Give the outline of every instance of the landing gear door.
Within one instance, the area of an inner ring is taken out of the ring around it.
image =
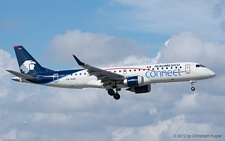
[[[58,73],[54,73],[56,74],[53,74],[53,79],[54,83],[57,83],[58,81]]]
[[[190,74],[191,72],[190,64],[186,64],[185,67],[185,72],[186,74]]]

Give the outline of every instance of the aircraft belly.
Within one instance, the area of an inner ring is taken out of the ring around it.
[[[97,80],[96,77],[67,77],[63,79],[58,80],[60,81],[50,83],[50,84],[47,85],[55,87],[70,88],[77,88],[79,89],[91,87],[92,88],[101,88],[103,87],[101,82],[99,81],[101,80]]]
[[[87,85],[86,83],[87,87],[89,87],[102,88],[103,88],[103,82],[102,84],[100,80],[96,81],[97,80],[92,80],[88,82],[87,81]]]

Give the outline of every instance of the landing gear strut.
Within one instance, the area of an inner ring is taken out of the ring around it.
[[[196,83],[196,81],[194,80],[190,80],[192,88],[191,86],[191,90],[194,91],[195,91],[194,83]]]
[[[115,100],[119,100],[120,99],[120,95],[118,94],[118,90],[120,89],[116,89],[116,93],[113,89],[108,89],[108,93],[109,95],[114,97]]]

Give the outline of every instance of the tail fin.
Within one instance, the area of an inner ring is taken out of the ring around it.
[[[21,73],[22,73],[30,75],[41,73],[49,72],[54,71],[49,69],[48,69],[41,66],[29,53],[25,50],[23,46],[19,45],[18,46],[14,46],[14,48],[16,55],[18,63]]]

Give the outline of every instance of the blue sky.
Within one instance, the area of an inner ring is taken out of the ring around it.
[[[0,106],[0,141],[13,140],[24,141],[34,140],[53,141],[75,140],[90,140],[97,141],[101,140],[112,141],[149,141],[174,140],[173,134],[202,134],[207,135],[215,134],[224,135],[219,140],[224,140],[225,132],[225,110],[223,106],[225,102],[224,90],[225,76],[223,71],[225,67],[224,57],[225,41],[225,4],[223,0],[210,1],[206,0],[172,1],[160,0],[96,0],[76,1],[72,0],[60,1],[56,0],[52,1],[36,0],[31,1],[25,0],[16,1],[10,0],[1,0],[0,5],[0,80]],[[165,62],[199,62],[216,72],[217,76],[209,80],[199,81],[195,84],[196,92],[190,91],[190,82],[160,84],[151,84],[151,93],[136,95],[125,90],[120,91],[121,99],[116,101],[110,97],[104,89],[87,89],[79,90],[54,88],[18,83],[11,80],[12,75],[4,70],[10,69],[19,71],[13,47],[16,44],[21,44],[45,67],[57,70],[64,69],[80,68],[70,54],[75,54],[83,61],[91,65],[98,67],[160,63]],[[213,137],[207,140],[215,140]]]
[[[111,5],[109,0],[97,1],[75,1],[71,0],[63,1],[15,1],[5,0],[0,2],[2,6],[0,18],[1,28],[0,27],[1,47],[7,51],[11,53],[14,51],[10,48],[15,44],[21,44],[28,48],[35,51],[48,47],[50,39],[53,39],[56,34],[62,34],[69,30],[73,30],[78,29],[84,32],[101,33],[122,38],[127,38],[135,41],[141,44],[145,44],[153,46],[157,48],[165,42],[170,36],[160,33],[154,32],[133,30],[127,29],[124,27],[133,25],[128,21],[124,20],[123,17],[120,17],[120,11],[126,10],[128,6],[120,5],[116,4],[116,2],[111,2]]]
[[[188,30],[196,31],[205,36],[209,36],[212,40],[218,39],[223,42],[224,42],[221,31],[219,27],[221,23],[224,24],[223,19],[219,18],[223,16],[223,10],[219,10],[224,6],[216,6],[223,3],[219,1],[207,4],[205,1],[194,2],[196,1],[184,2],[173,2],[169,3],[163,2],[149,2],[146,6],[142,6],[148,1],[142,1],[138,4],[134,1],[99,0],[93,1],[75,1],[71,0],[63,1],[19,1],[3,0],[1,3],[0,27],[1,47],[12,54],[13,50],[9,48],[16,44],[22,44],[31,51],[40,51],[44,52],[44,48],[48,48],[50,41],[58,34],[63,34],[70,30],[80,30],[83,32],[100,33],[121,38],[131,39],[141,45],[147,45],[152,53],[152,57],[156,54],[161,46],[173,35]],[[210,27],[217,27],[215,31],[218,30],[218,38],[211,35]],[[186,5],[191,5],[194,10],[191,13],[187,7],[183,8]],[[204,11],[199,14],[193,12],[197,9]],[[178,10],[182,10],[183,14],[179,14]],[[205,18],[203,14],[209,14]],[[196,21],[202,19],[201,22]],[[201,25],[205,23],[205,27]],[[161,5],[165,3],[168,5]],[[164,9],[165,14],[162,13]]]
[[[18,43],[24,44],[31,45],[36,48],[42,48],[47,46],[49,41],[53,38],[56,34],[63,33],[70,29],[78,29],[86,31],[95,32],[100,32],[104,29],[99,29],[101,26],[101,18],[98,22],[97,10],[98,6],[103,3],[95,1],[97,2],[71,1],[64,1],[66,2],[58,1],[57,2],[49,1],[2,1],[1,4],[3,8],[1,10],[1,23],[3,23],[1,30],[1,37],[5,43],[4,46],[11,46]],[[98,25],[100,23],[99,27],[93,29],[92,27]],[[7,25],[11,23],[13,25]],[[9,36],[11,40],[9,42]]]

